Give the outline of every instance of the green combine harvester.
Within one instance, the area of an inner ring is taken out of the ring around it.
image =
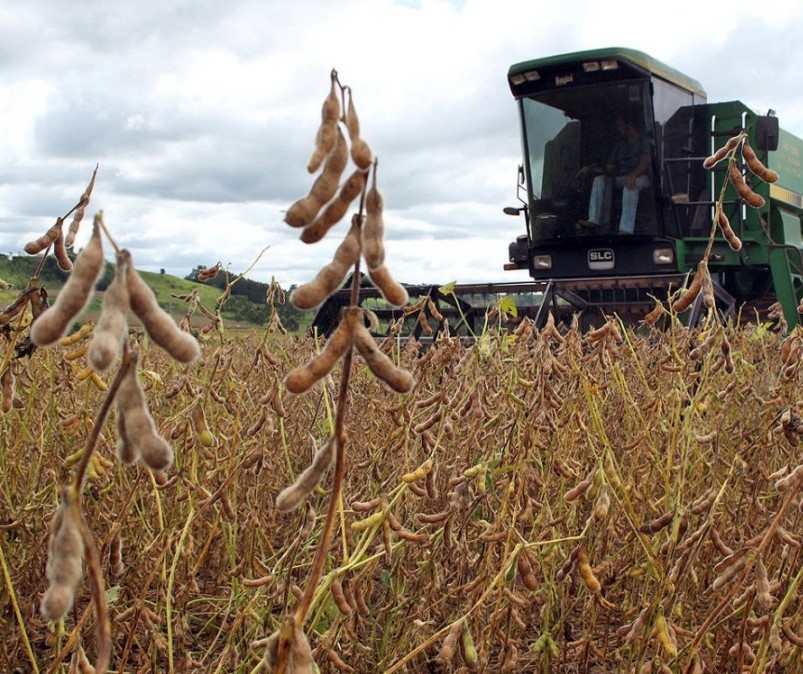
[[[681,287],[706,253],[717,200],[724,186],[723,210],[744,246],[734,252],[719,232],[707,260],[721,311],[744,320],[766,320],[767,309],[777,301],[790,328],[802,321],[797,308],[803,294],[803,141],[780,128],[774,113],[758,114],[739,101],[709,103],[700,83],[637,50],[610,48],[547,57],[512,65],[507,77],[520,114],[523,161],[518,170],[519,206],[504,208],[505,213],[524,217],[525,231],[509,248],[508,270],[528,270],[531,282],[458,285],[448,288],[407,285],[411,298],[430,296],[453,330],[462,326],[471,330],[496,299],[512,295],[520,315],[527,315],[543,326],[549,311],[564,321],[578,315],[582,325],[600,325],[605,315],[617,314],[627,322],[635,322]],[[707,170],[702,162],[743,130],[761,162],[781,175],[773,185],[760,181],[740,163],[738,168],[752,189],[766,200],[761,208],[748,207],[728,181],[726,160]],[[602,174],[618,141],[623,140],[646,155],[635,191],[622,190],[622,180]],[[346,296],[338,292],[321,309],[313,324],[325,333]],[[381,301],[364,304],[391,321],[399,313],[383,312]],[[683,319],[692,322],[701,309],[698,302]],[[377,296],[371,288],[363,289],[364,300]]]

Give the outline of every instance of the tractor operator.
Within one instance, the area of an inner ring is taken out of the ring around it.
[[[635,116],[619,116],[616,120],[616,128],[621,140],[615,147],[604,169],[598,164],[587,166],[580,169],[577,175],[582,176],[591,172],[597,174],[592,183],[587,219],[577,222],[580,227],[596,232],[609,226],[612,185],[622,190],[622,206],[618,230],[618,234],[633,234],[635,226],[635,219],[640,191],[651,184],[649,176],[651,161],[649,140],[642,132]]]

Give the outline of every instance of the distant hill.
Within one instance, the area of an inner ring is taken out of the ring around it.
[[[143,279],[153,290],[161,307],[175,316],[183,315],[187,304],[173,296],[190,294],[194,288],[198,290],[200,302],[212,311],[225,286],[223,274],[205,284],[194,280],[194,269],[189,278],[181,278],[167,274],[139,271]],[[226,323],[253,326],[264,325],[269,315],[269,308],[266,302],[267,284],[243,278],[232,287],[231,295],[224,304],[222,315]],[[27,286],[41,260],[41,256],[0,256],[0,309],[15,299],[19,290]],[[56,296],[69,275],[60,270],[52,257],[48,257],[40,273],[40,283],[46,287],[51,297]],[[298,312],[287,303],[277,307],[283,323],[288,330],[302,329],[311,319],[307,312]],[[98,296],[93,299],[86,312],[89,317],[100,312],[102,293],[114,277],[114,265],[107,262],[97,285]]]

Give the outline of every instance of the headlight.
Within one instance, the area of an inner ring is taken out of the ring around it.
[[[533,257],[533,265],[535,269],[548,270],[552,268],[552,261],[550,255],[538,255]]]
[[[671,248],[658,248],[653,251],[653,262],[658,265],[672,264],[674,261],[674,250]]]

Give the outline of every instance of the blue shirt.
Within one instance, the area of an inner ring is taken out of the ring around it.
[[[624,140],[618,143],[614,149],[609,159],[608,163],[615,166],[614,175],[619,176],[623,176],[632,172],[638,165],[642,157],[650,154],[650,145],[648,140],[645,135],[641,135],[631,143],[629,140]]]

